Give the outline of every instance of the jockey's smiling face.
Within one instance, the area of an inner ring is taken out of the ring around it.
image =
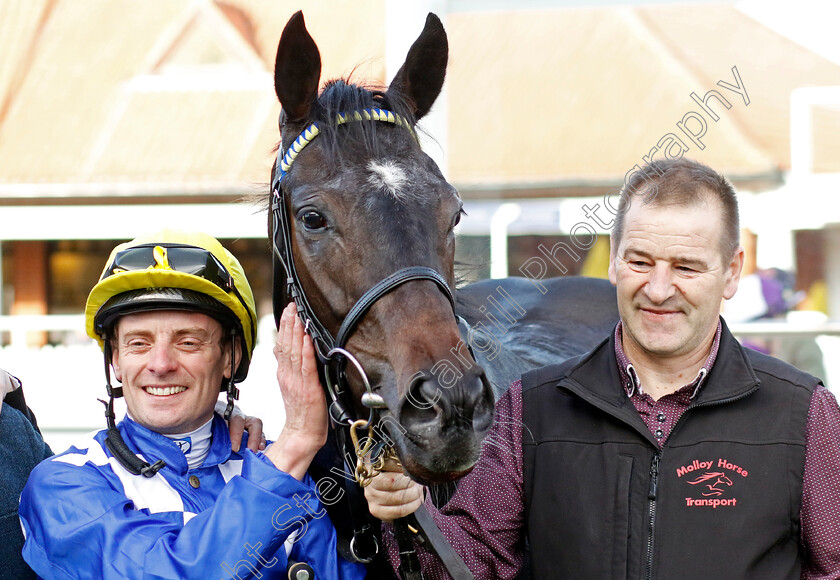
[[[214,406],[218,398],[222,381],[230,377],[231,361],[230,342],[223,341],[223,329],[219,322],[206,314],[184,311],[152,311],[125,315],[117,323],[116,342],[112,359],[116,377],[122,382],[124,395],[130,416],[140,424],[156,432],[169,434],[186,433],[198,428],[212,417]]]
[[[722,256],[720,241],[723,233],[721,205],[715,200],[703,201],[685,206],[648,204],[635,199],[626,214],[624,230],[616,248],[611,249],[610,279],[617,288],[617,296],[623,331],[623,347],[632,361],[635,355],[654,360],[701,356],[709,347],[716,331],[721,301],[732,297],[736,291],[743,261],[743,249],[739,248],[732,256]]]

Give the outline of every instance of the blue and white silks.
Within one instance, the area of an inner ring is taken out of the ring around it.
[[[21,497],[20,514],[26,537],[23,556],[40,577],[51,579],[85,578],[100,579],[166,578],[171,579],[285,578],[288,559],[310,563],[317,578],[351,580],[364,577],[364,569],[341,558],[336,549],[336,533],[308,475],[302,482],[279,470],[262,454],[249,451],[244,440],[240,453],[232,452],[228,428],[217,414],[212,421],[213,443],[203,465],[190,471],[185,457],[173,441],[126,418],[118,426],[127,445],[147,461],[164,460],[167,465],[152,478],[130,475],[106,449],[104,430],[35,467]],[[288,553],[283,544],[294,534]]]

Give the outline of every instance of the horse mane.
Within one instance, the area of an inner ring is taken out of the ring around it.
[[[385,109],[397,114],[408,121],[415,132],[425,132],[417,127],[412,104],[395,91],[387,92],[387,87],[378,84],[353,81],[352,73],[348,76],[327,81],[311,111],[309,123],[318,123],[320,131],[319,140],[323,142],[323,148],[329,163],[335,163],[341,159],[341,144],[348,139],[362,143],[365,149],[377,155],[381,154],[377,130],[383,123],[367,120],[343,124],[341,133],[337,131],[335,120],[338,114],[373,108]],[[257,206],[259,210],[267,210],[270,206],[270,197],[261,192],[246,196],[243,201]],[[254,184],[255,190],[268,191],[270,183]],[[282,147],[282,141],[278,141],[272,149],[272,153],[278,154]],[[281,109],[281,127],[284,122],[285,114]]]
[[[383,141],[378,138],[378,131],[391,129],[390,124],[370,120],[342,124],[340,132],[335,122],[337,114],[360,111],[364,109],[379,108],[391,111],[407,120],[413,128],[416,122],[413,104],[394,91],[388,92],[384,86],[355,82],[349,77],[334,79],[326,82],[310,114],[310,122],[318,123],[320,130],[319,140],[323,141],[323,149],[330,164],[341,160],[342,145],[346,147],[348,141],[359,143],[368,151],[377,156],[381,154],[380,147]]]

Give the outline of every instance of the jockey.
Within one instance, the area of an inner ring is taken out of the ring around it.
[[[108,428],[92,435],[34,469],[21,498],[20,515],[26,537],[23,556],[41,578],[285,578],[290,561],[307,563],[318,578],[362,578],[364,570],[338,556],[335,532],[306,469],[326,436],[326,408],[317,380],[286,372],[280,384],[288,419],[279,439],[258,453],[244,448],[234,452],[223,417],[214,411],[219,391],[227,392],[229,414],[237,394],[236,383],[246,377],[255,342],[256,312],[251,288],[237,259],[215,239],[204,234],[165,230],[116,246],[86,304],[86,330],[101,346],[105,355]],[[282,370],[282,354],[312,348],[292,310],[284,313],[276,349]],[[113,398],[123,396],[126,402],[127,416],[115,425]],[[122,386],[111,386],[110,368]]]

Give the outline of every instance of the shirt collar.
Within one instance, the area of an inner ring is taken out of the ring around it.
[[[118,426],[130,448],[150,462],[161,458],[166,462],[167,466],[177,473],[183,474],[190,470],[187,459],[178,446],[170,439],[139,424],[127,414]],[[210,450],[201,467],[212,467],[225,462],[237,454],[232,452],[227,424],[218,414],[214,414],[211,426],[212,433]]]
[[[622,323],[620,319],[614,331],[615,354],[622,384],[629,398],[637,392],[642,392],[642,387],[635,369],[624,351],[621,336]],[[694,388],[691,399],[695,397],[704,383],[714,364],[718,353],[722,330],[722,324],[719,320],[709,356],[693,381],[681,388],[690,386]]]
[[[175,443],[186,457],[190,470],[200,466],[209,454],[212,438],[212,427],[213,417],[204,424],[198,428],[190,432],[181,434],[163,434]]]

